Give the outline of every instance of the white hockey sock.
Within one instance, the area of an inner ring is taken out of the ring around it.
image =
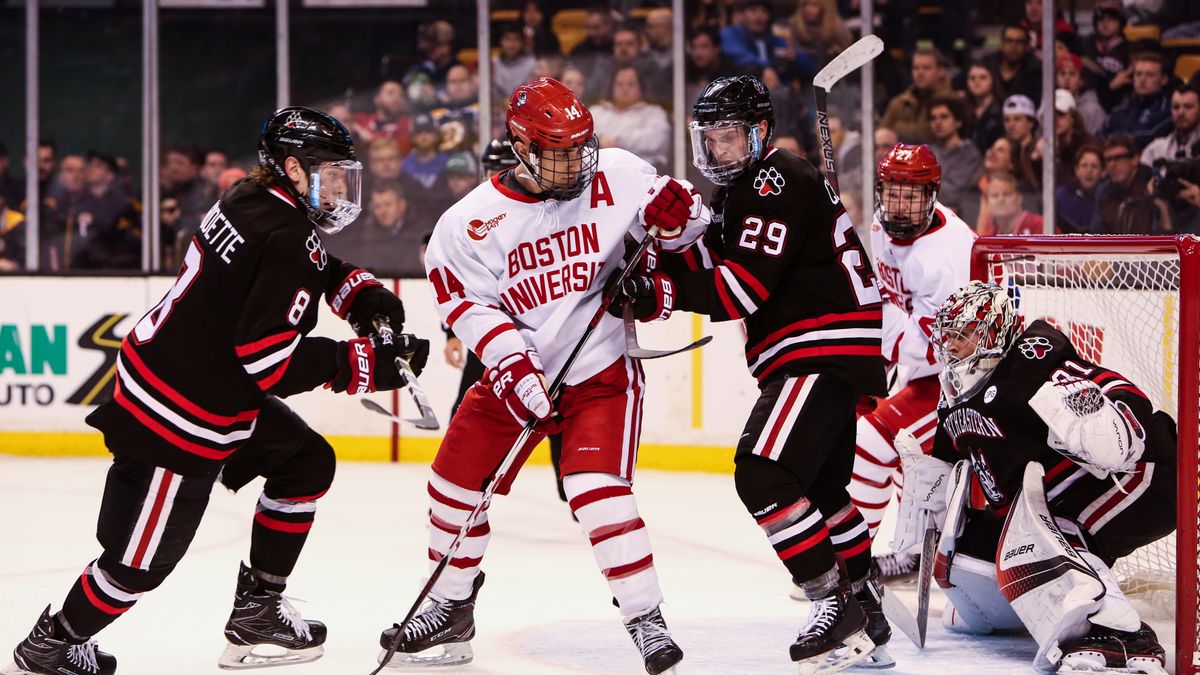
[[[428,553],[431,571],[443,557],[477,503],[482,497],[482,493],[456,486],[435,473],[431,473],[428,489],[430,500],[430,516],[431,522]],[[463,600],[471,595],[473,582],[477,574],[490,537],[490,527],[486,510],[479,517],[431,590],[431,595],[450,600]]]
[[[857,421],[855,460],[851,481],[848,488],[852,503],[857,507],[867,524],[871,538],[873,538],[893,493],[892,482],[899,477],[899,458],[891,439],[887,437],[869,420],[869,416],[863,416]]]
[[[563,486],[572,510],[590,539],[596,561],[608,582],[624,620],[628,621],[657,607],[662,601],[662,593],[654,566],[649,536],[638,510],[629,482],[617,476],[598,473],[584,473],[565,476]]]

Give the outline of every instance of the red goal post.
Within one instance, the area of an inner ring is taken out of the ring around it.
[[[1164,596],[1173,611],[1175,630],[1175,673],[1200,675],[1198,553],[1200,475],[1197,471],[1198,431],[1200,424],[1200,238],[1190,236],[1070,235],[1063,236],[981,237],[974,245],[971,264],[972,278],[1015,287],[1020,294],[1021,310],[1027,321],[1046,317],[1070,336],[1083,357],[1119,371],[1145,388],[1158,407],[1175,416],[1179,430],[1177,532],[1172,541],[1163,540],[1139,550],[1113,566],[1125,584],[1146,586]]]

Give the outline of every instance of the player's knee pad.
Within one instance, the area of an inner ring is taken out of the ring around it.
[[[736,491],[748,511],[753,515],[773,507],[782,507],[796,502],[804,497],[800,482],[788,469],[773,461],[755,455],[743,454],[736,457],[734,476]]]
[[[336,456],[333,448],[321,435],[308,429],[300,446],[289,458],[284,470],[274,470],[268,475],[263,492],[274,499],[287,500],[303,500],[310,501],[323,495],[331,487],[336,469]]]
[[[987,634],[1000,630],[1017,630],[1023,628],[1022,622],[1000,590],[997,582],[996,569],[992,561],[982,560],[960,553],[953,557],[943,579],[938,581],[948,601],[943,613],[943,624],[950,631],[972,634]]]
[[[120,560],[106,552],[91,565],[92,576],[102,575],[103,579],[122,591],[133,594],[142,594],[153,590],[162,584],[175,568],[177,563],[163,564],[151,564],[148,569],[135,568],[122,564]]]

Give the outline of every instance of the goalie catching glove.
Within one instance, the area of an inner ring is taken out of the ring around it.
[[[1103,478],[1109,473],[1131,471],[1145,451],[1145,431],[1130,408],[1123,402],[1110,400],[1102,393],[1098,385],[1090,380],[1080,379],[1064,382],[1045,382],[1030,400],[1030,406],[1048,426],[1047,442],[1050,447],[1081,465],[1096,477]]]
[[[405,358],[415,374],[419,375],[427,362],[429,351],[429,342],[409,334],[397,335],[394,341],[386,341],[377,336],[370,336],[339,343],[336,358],[337,372],[326,386],[338,393],[361,394],[402,388],[408,383],[395,365],[396,356]]]
[[[895,446],[899,453],[904,476],[904,484],[897,517],[896,532],[892,545],[894,551],[901,552],[921,543],[923,535],[924,512],[928,512],[935,526],[941,527],[946,519],[948,486],[953,465],[923,453],[919,443],[907,429],[901,429],[896,435]]]
[[[675,179],[669,176],[659,176],[648,191],[639,210],[639,220],[648,231],[658,227],[656,238],[665,243],[673,250],[688,246],[698,238],[711,219],[711,212],[703,203],[701,197],[688,181]]]
[[[540,424],[551,419],[553,412],[553,406],[548,393],[540,359],[534,350],[526,350],[503,358],[487,375],[489,386],[493,394],[505,404],[509,411],[519,423],[525,424],[531,419],[537,419]]]

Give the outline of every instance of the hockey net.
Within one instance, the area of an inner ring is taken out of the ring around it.
[[[1041,317],[1070,336],[1081,357],[1117,371],[1138,385],[1158,408],[1176,417],[1180,432],[1179,472],[1181,489],[1176,533],[1142,548],[1117,562],[1114,568],[1123,588],[1147,618],[1174,619],[1176,627],[1176,673],[1195,673],[1200,657],[1196,634],[1197,615],[1196,540],[1200,519],[1197,511],[1196,430],[1200,417],[1196,404],[1198,360],[1196,262],[1193,249],[1200,241],[1186,237],[991,237],[978,240],[973,254],[972,277],[1006,285],[1019,295],[1020,310],[1027,324]]]

